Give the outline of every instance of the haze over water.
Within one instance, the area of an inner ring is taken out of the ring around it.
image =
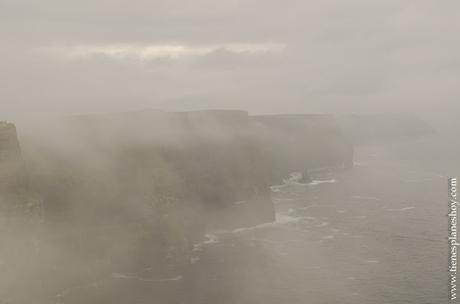
[[[356,150],[356,167],[350,171],[330,171],[313,174],[316,181],[308,185],[291,182],[274,193],[278,222],[230,232],[220,232],[208,236],[210,240],[197,255],[199,259],[195,266],[201,278],[198,283],[202,286],[197,303],[242,303],[434,303],[447,303],[446,265],[447,249],[446,240],[447,210],[446,177],[438,172],[430,171],[429,164],[421,167],[419,160],[406,158],[408,149],[414,152],[425,144],[423,140],[417,143],[367,147]]]
[[[448,229],[447,178],[459,177],[460,49],[460,1],[340,0],[305,1],[241,0],[115,0],[39,0],[1,0],[0,5],[0,211],[0,304],[52,303],[57,304],[211,304],[403,304],[440,304],[448,300]],[[201,117],[237,109],[236,123],[201,124]],[[310,172],[313,182],[301,182],[295,174],[269,189],[270,181],[298,166],[298,172]],[[321,165],[350,167],[354,157],[355,168],[311,171]],[[77,130],[64,128],[60,122],[78,119]],[[209,223],[237,229],[204,231]],[[280,125],[275,118],[255,117],[294,115]],[[296,115],[307,117],[305,123],[294,123]],[[358,139],[375,144],[352,146]],[[270,193],[275,203],[276,222],[270,222],[274,216]],[[347,136],[344,121],[354,126]]]

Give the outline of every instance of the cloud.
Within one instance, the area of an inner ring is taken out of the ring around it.
[[[165,58],[174,60],[195,57],[205,56],[220,51],[226,52],[234,54],[253,55],[282,52],[287,46],[283,44],[267,43],[252,43],[247,44],[234,44],[212,45],[171,45],[149,44],[144,45],[128,44],[100,45],[53,46],[37,48],[38,51],[70,59],[77,59],[103,55],[117,60],[132,59],[143,61],[155,60]]]
[[[458,63],[460,44],[456,37],[460,28],[460,2],[455,0],[434,1],[366,0],[291,0],[289,4],[275,0],[198,0],[194,1],[172,0],[107,1],[101,0],[61,1],[57,0],[4,0],[0,6],[0,38],[4,42],[0,51],[0,107],[3,113],[35,111],[67,113],[113,110],[134,110],[147,107],[177,110],[203,108],[245,108],[254,113],[298,112],[356,112],[399,111],[422,112],[430,116],[435,111],[452,113],[459,109],[460,67]]]

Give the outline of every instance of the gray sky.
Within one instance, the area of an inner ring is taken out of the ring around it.
[[[229,0],[158,1],[96,0],[65,1],[61,0],[0,0],[0,36],[2,43],[0,50],[0,112],[7,118],[19,115],[66,114],[161,108],[167,110],[184,110],[210,108],[242,108],[257,113],[316,112],[348,113],[405,111],[424,114],[431,113],[439,116],[459,111],[460,81],[460,2],[456,0],[409,1],[401,0],[323,0],[319,1]]]

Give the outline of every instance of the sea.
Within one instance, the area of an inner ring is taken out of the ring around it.
[[[54,303],[119,303],[234,304],[436,304],[449,303],[448,245],[448,178],[460,173],[459,148],[435,138],[425,138],[417,140],[360,146],[355,147],[355,161],[353,169],[325,168],[310,170],[312,182],[302,183],[301,175],[295,172],[270,188],[276,211],[276,221],[232,230],[209,230],[203,240],[194,244],[187,273],[173,273],[163,279],[150,280],[148,274],[156,270],[151,268],[140,274],[113,273],[107,288],[97,282],[69,288],[53,298]]]
[[[192,269],[187,284],[191,291],[184,303],[223,304],[266,304],[270,303],[351,304],[430,304],[448,303],[448,246],[447,242],[448,212],[447,179],[452,174],[459,173],[459,161],[451,151],[443,150],[440,144],[428,138],[409,142],[399,142],[356,147],[354,168],[350,170],[326,168],[312,172],[313,182],[303,184],[295,172],[278,184],[271,187],[276,211],[276,222],[226,231],[209,231],[204,242],[195,244]]]

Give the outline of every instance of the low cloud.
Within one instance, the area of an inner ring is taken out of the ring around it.
[[[255,55],[271,53],[279,53],[284,51],[286,45],[278,43],[255,43],[243,44],[204,45],[157,44],[146,44],[142,45],[130,44],[86,45],[58,46],[60,45],[39,48],[38,51],[68,59],[77,59],[103,55],[117,60],[132,59],[143,61],[162,59],[180,59],[204,56],[214,53],[218,51],[222,51],[234,54]]]

